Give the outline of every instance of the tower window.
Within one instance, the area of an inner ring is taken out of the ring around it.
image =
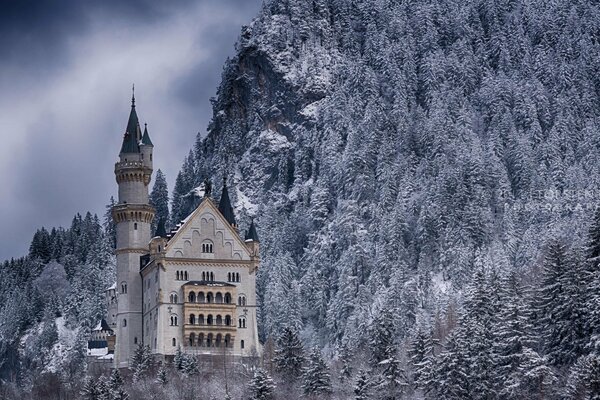
[[[172,346],[175,347],[176,345],[176,339],[174,338],[172,338]]]
[[[174,303],[178,303],[178,298],[177,294],[173,293],[170,296],[170,302],[176,304]]]
[[[127,326],[127,321],[128,320],[124,319],[123,320],[122,326],[125,327]]]
[[[136,223],[134,223],[134,230],[137,230],[138,228],[138,224]]]
[[[207,242],[202,243],[202,253],[213,253],[213,243],[209,241],[205,241]]]
[[[241,345],[241,349],[244,349],[244,340],[241,340],[240,345]]]
[[[138,338],[136,337],[134,337],[134,344],[137,344],[138,342]]]
[[[126,282],[122,282],[121,287],[121,293],[123,294],[127,294],[127,284]]]

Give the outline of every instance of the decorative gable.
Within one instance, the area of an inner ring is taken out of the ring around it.
[[[174,258],[199,259],[240,260],[250,260],[249,251],[236,232],[223,217],[210,199],[205,199],[192,214],[188,217],[168,244],[166,250],[166,256]]]

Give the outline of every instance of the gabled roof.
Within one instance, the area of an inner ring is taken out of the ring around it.
[[[246,231],[245,240],[248,241],[252,241],[259,242],[259,240],[257,232],[255,227],[254,220],[252,220],[249,228],[247,232]]]
[[[135,99],[136,98],[132,97],[132,104],[129,118],[120,153],[139,153],[139,146],[138,144],[141,138],[141,132],[137,115],[135,107]]]
[[[172,246],[186,230],[187,226],[194,220],[196,216],[201,214],[207,207],[212,209],[216,217],[220,219],[224,227],[230,231],[231,235],[238,243],[243,252],[250,258],[250,254],[246,245],[235,228],[229,223],[216,207],[212,199],[206,196],[202,201],[197,208],[180,223],[176,229],[172,231],[167,246]]]
[[[226,177],[223,177],[223,187],[218,209],[226,220],[227,220],[229,224],[234,226],[236,225],[235,216],[231,204],[228,192],[226,181]]]
[[[145,126],[143,134],[141,141],[141,144],[146,145],[153,146],[153,145],[150,139],[147,129],[147,124],[145,124]]]

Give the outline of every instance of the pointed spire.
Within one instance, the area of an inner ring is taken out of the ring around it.
[[[165,219],[163,218],[161,218],[158,223],[157,226],[154,236],[155,237],[159,237],[166,238],[167,236],[165,225]]]
[[[260,242],[258,236],[254,222],[254,218],[253,220],[252,218],[250,226],[247,232],[246,231],[245,240],[247,241],[251,241]]]
[[[120,153],[139,153],[139,147],[138,143],[141,136],[141,131],[139,126],[139,122],[136,111],[135,106],[135,98],[132,94],[132,104],[129,118]]]
[[[132,84],[132,108],[136,107],[135,106],[135,84]]]
[[[147,125],[145,122],[145,126],[143,134],[141,141],[142,144],[145,145],[153,146],[153,145],[150,139],[147,129]]]
[[[227,183],[227,179],[225,175],[223,178],[223,187],[218,209],[228,222],[233,226],[237,226],[235,219],[234,213],[231,204],[228,192]]]

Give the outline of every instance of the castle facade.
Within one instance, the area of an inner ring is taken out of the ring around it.
[[[118,203],[111,209],[116,226],[117,243],[116,247],[117,273],[116,301],[109,305],[109,317],[116,334],[114,358],[115,367],[128,367],[136,347],[141,344],[148,345],[155,355],[165,358],[174,354],[179,346],[184,353],[215,355],[254,356],[260,352],[257,329],[256,300],[256,275],[260,264],[258,236],[253,222],[243,238],[239,234],[225,179],[218,205],[211,197],[210,184],[206,184],[204,197],[198,207],[169,233],[165,232],[164,221],[159,221],[156,232],[150,232],[155,210],[149,203],[148,191],[153,169],[153,147],[147,128],[142,133],[135,106],[133,97],[131,111],[115,171],[118,188]]]

